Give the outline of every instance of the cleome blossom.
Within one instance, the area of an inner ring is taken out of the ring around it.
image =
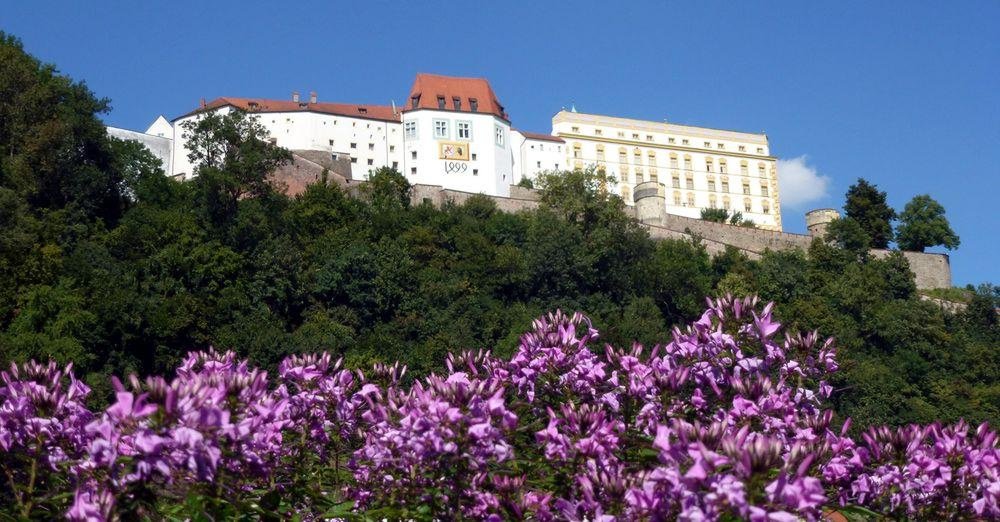
[[[860,509],[890,517],[918,519],[992,519],[1000,517],[1000,451],[995,430],[964,424],[869,428],[852,438],[849,419],[835,419],[828,405],[831,375],[838,370],[834,343],[815,335],[784,332],[770,304],[762,306],[754,297],[712,299],[702,317],[659,346],[619,348],[598,345],[599,333],[584,314],[553,313],[536,320],[509,360],[484,351],[449,354],[445,372],[408,381],[405,366],[378,364],[368,370],[349,369],[326,354],[290,356],[279,365],[274,379],[231,352],[191,352],[172,377],[113,379],[114,401],[100,412],[85,407],[90,390],[67,367],[27,362],[0,372],[0,461],[9,483],[0,492],[2,513],[19,518],[58,518],[93,521],[126,518],[349,518],[359,514],[386,519],[559,520],[822,520],[830,511]]]

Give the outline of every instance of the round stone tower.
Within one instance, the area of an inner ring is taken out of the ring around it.
[[[805,217],[808,231],[810,236],[817,237],[824,237],[828,225],[831,221],[840,217],[839,211],[833,209],[826,208],[812,210],[806,213]]]
[[[663,185],[654,181],[648,181],[636,185],[634,189],[634,197],[636,217],[640,222],[654,224],[660,224],[665,213],[665,189]]]

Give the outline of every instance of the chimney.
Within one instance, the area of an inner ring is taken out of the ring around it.
[[[299,97],[300,99],[299,92],[297,91],[293,91],[292,96],[292,101],[295,102],[299,102]]]
[[[201,98],[200,103],[200,107],[203,108],[206,106],[206,102],[205,98]]]
[[[315,91],[311,91],[310,94],[310,103],[314,103],[313,104],[317,103],[317,94]]]

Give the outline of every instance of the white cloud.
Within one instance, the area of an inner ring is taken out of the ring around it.
[[[807,165],[808,156],[803,155],[792,159],[779,159],[777,165],[781,204],[783,208],[801,210],[808,204],[827,197],[827,192],[831,182],[831,178],[819,174],[814,166]]]

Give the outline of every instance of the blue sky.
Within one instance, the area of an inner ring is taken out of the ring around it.
[[[942,203],[963,245],[951,255],[955,284],[1000,282],[998,199],[1000,195],[1000,1],[962,2],[765,2],[630,3],[600,2],[273,2],[9,2],[0,13],[0,29],[20,36],[28,50],[112,100],[108,124],[142,130],[160,113],[172,118],[196,107],[200,99],[226,95],[285,98],[293,91],[317,91],[321,100],[372,103],[403,102],[416,72],[488,77],[519,129],[549,132],[552,113],[574,103],[580,111],[768,133],[773,154],[781,158],[785,230],[803,233],[805,209],[842,206],[845,188],[862,176],[888,192],[890,203],[899,211],[913,195],[927,193]]]

